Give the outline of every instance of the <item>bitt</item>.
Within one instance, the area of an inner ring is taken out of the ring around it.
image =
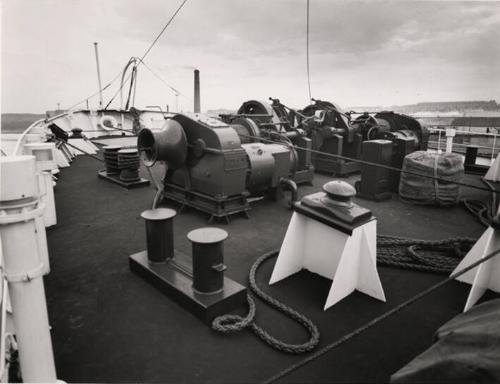
[[[214,227],[200,228],[189,232],[187,236],[192,243],[192,254],[191,263],[186,255],[174,249],[173,220],[176,214],[175,210],[164,208],[158,208],[145,211],[141,214],[146,223],[147,250],[129,256],[129,264],[131,270],[144,278],[182,306],[207,323],[211,322],[214,318],[245,305],[246,301],[246,288],[234,281],[224,276],[224,272],[227,268],[224,264],[223,243],[229,234],[225,231]]]
[[[323,191],[303,197],[301,201],[293,204],[294,211],[270,280],[271,285],[303,269],[313,272],[333,280],[328,297],[324,306],[324,311],[357,289],[357,290],[385,302],[385,296],[376,267],[376,220],[371,211],[353,203],[352,199],[355,195],[355,189],[348,183],[341,181],[332,181],[323,185]]]

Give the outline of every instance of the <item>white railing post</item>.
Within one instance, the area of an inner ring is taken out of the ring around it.
[[[456,131],[454,128],[447,128],[446,131],[446,153],[450,153],[452,152],[453,142],[453,137],[455,137]]]
[[[438,129],[438,135],[437,152],[438,154],[442,154],[440,153],[442,152],[440,148],[441,134],[441,129],[438,128],[437,131]]]
[[[492,148],[491,159],[491,163],[492,165],[495,159],[495,154],[496,140],[497,136],[495,132],[494,136]]]

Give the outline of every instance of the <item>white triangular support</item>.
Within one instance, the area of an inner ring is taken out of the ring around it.
[[[464,308],[464,312],[468,310],[477,302],[488,288],[496,292],[500,292],[500,256],[494,257],[456,278],[456,280],[467,283],[472,285],[471,289]],[[462,269],[483,258],[488,254],[500,248],[500,232],[490,226],[483,234],[453,272],[453,274]]]
[[[487,172],[484,177],[486,180],[496,182],[500,181],[500,153],[499,153]]]
[[[376,267],[376,219],[355,228],[351,235],[344,233],[303,215],[295,212],[292,217],[269,283],[273,284],[303,269],[316,273],[322,276],[333,280],[324,308],[325,310],[356,290],[385,302],[385,296]]]

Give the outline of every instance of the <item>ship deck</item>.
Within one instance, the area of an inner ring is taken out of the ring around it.
[[[150,208],[155,191],[152,187],[127,190],[96,177],[103,165],[88,156],[78,156],[70,168],[62,169],[55,192],[58,224],[47,231],[52,272],[44,278],[58,378],[70,382],[148,382],[197,383],[224,382],[238,383],[261,382],[304,358],[275,351],[263,343],[249,331],[228,335],[218,334],[140,277],[129,270],[128,256],[145,249],[145,227],[139,213]],[[392,374],[430,346],[437,328],[462,311],[470,286],[457,282],[451,282],[439,290],[285,377],[278,382],[387,382]],[[275,260],[270,260],[260,269],[257,280],[263,289],[312,319],[321,331],[320,348],[336,340],[444,278],[442,275],[385,267],[378,267],[387,300],[386,304],[356,292],[324,312],[323,306],[332,282],[310,272],[302,271],[272,286],[267,285]],[[246,286],[249,268],[260,254],[279,248],[292,213],[285,200],[274,202],[265,199],[252,203],[249,220],[242,215],[231,216],[231,224],[212,223],[230,232],[225,244],[226,275]],[[460,236],[479,237],[485,228],[461,206],[445,209],[404,204],[394,195],[391,200],[383,202],[357,200],[360,204],[371,209],[378,220],[378,233],[431,240]],[[262,303],[257,302],[257,322],[273,334],[290,342],[303,342],[308,336],[302,328]],[[189,255],[192,247],[185,235],[192,229],[207,226],[207,215],[187,207],[174,221],[175,248]],[[318,191],[330,177],[316,174],[313,185],[299,188],[299,196]],[[464,196],[487,200],[486,192],[463,188]],[[467,175],[466,182],[481,185],[478,178]],[[490,291],[484,298],[497,297]],[[165,206],[179,208],[164,201]]]

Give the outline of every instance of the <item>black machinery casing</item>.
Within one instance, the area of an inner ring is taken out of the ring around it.
[[[376,116],[361,115],[365,117],[364,122],[357,122],[362,128],[364,138],[362,160],[391,167],[398,170],[390,170],[365,164],[361,165],[361,179],[356,186],[360,197],[375,200],[383,200],[391,197],[391,193],[397,193],[399,188],[400,175],[399,171],[402,167],[405,156],[415,151],[427,149],[429,135],[428,130],[412,117],[392,112],[381,112],[374,115]]]
[[[164,181],[164,197],[209,213],[212,217],[223,217],[227,219],[228,215],[249,210],[247,198],[251,193],[275,192],[274,196],[278,196],[281,181],[293,175],[297,163],[295,154],[284,144],[266,144],[258,142],[248,142],[242,145],[237,129],[242,130],[241,124],[235,127],[201,114],[190,115],[178,114],[166,121],[163,131],[153,132],[145,129],[140,132],[138,140],[138,147],[147,158],[166,162],[167,168]],[[170,147],[168,140],[169,137],[176,142]],[[181,139],[183,133],[185,140]]]
[[[311,159],[312,140],[307,135],[305,131],[296,128],[293,124],[295,117],[292,111],[287,111],[277,99],[273,99],[272,103],[256,100],[250,100],[246,101],[241,105],[236,114],[221,115],[221,119],[235,128],[241,136],[242,143],[258,142],[260,137],[265,142],[274,141],[283,145],[287,145],[292,156],[293,167],[293,171],[289,178],[298,184],[305,183],[311,183],[314,176],[314,168]]]
[[[300,113],[304,116],[309,117],[309,119],[299,118],[297,122],[308,132],[308,136],[312,139],[312,150],[326,153],[325,155],[313,152],[312,159],[315,169],[320,172],[343,176],[360,170],[360,166],[357,162],[335,157],[337,155],[355,159],[360,158],[361,152],[362,136],[357,127],[350,125],[348,117],[343,113],[339,107],[332,103],[326,101],[316,100],[314,103],[304,108]]]
[[[369,199],[379,201],[387,199],[391,197],[390,191],[392,188],[391,171],[387,169],[366,164],[362,164],[361,169],[361,181],[356,184],[358,196]],[[384,140],[370,140],[363,142],[363,160],[378,164],[390,165],[393,157],[393,142],[389,140]]]

